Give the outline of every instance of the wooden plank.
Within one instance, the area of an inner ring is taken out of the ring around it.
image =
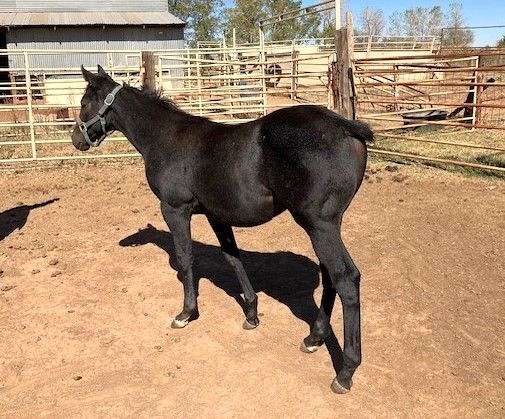
[[[335,41],[337,54],[335,63],[332,66],[332,77],[333,81],[332,86],[335,99],[335,107],[338,113],[345,117],[350,119],[354,117],[351,96],[351,88],[350,77],[352,65],[351,61],[352,57],[349,44],[350,40],[353,36],[353,30],[352,15],[349,11],[347,15],[347,26],[336,32],[336,39]]]
[[[156,88],[156,58],[153,52],[147,51],[142,51],[142,82],[143,86],[155,90]]]

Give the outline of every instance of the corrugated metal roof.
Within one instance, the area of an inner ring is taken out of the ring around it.
[[[108,13],[92,11],[84,12],[47,12],[43,13],[35,12],[14,12],[0,13],[0,26],[7,27],[46,26],[70,26],[95,25],[184,25],[183,21],[168,12],[108,12]]]
[[[73,0],[0,0],[0,11],[3,12],[44,12],[57,11],[61,12],[74,11],[107,11],[111,10],[120,11],[169,11],[167,0]]]

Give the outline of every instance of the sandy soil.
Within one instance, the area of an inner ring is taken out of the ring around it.
[[[261,327],[253,331],[242,330],[243,312],[233,297],[240,288],[216,246],[217,242],[204,218],[196,217],[193,224],[197,270],[200,277],[200,319],[183,330],[171,330],[168,324],[182,304],[182,287],[167,259],[173,245],[139,164],[107,164],[103,163],[1,172],[0,228],[0,417],[48,416],[53,417],[143,416],[192,417],[333,417],[340,416],[505,417],[505,183],[489,179],[469,178],[436,170],[402,167],[399,172],[381,171],[371,174],[345,219],[345,240],[363,274],[362,298],[364,363],[355,376],[352,393],[341,397],[331,393],[329,386],[334,376],[335,341],[311,356],[298,351],[300,342],[307,334],[320,294],[317,264],[307,237],[286,214],[259,229],[236,229],[237,240],[244,251],[245,265],[259,294]],[[341,338],[341,312],[338,306],[332,322],[337,336]],[[27,206],[52,199],[58,200],[38,209]]]

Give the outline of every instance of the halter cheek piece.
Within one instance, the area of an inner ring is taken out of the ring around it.
[[[88,121],[84,123],[78,116],[76,119],[77,124],[87,144],[91,147],[98,147],[103,141],[111,132],[107,132],[106,127],[106,121],[104,116],[107,111],[113,103],[115,99],[118,92],[122,89],[122,85],[117,85],[107,96],[104,101],[104,105],[100,109],[96,115]],[[92,141],[89,137],[88,130],[98,122],[100,122],[102,133],[101,137],[97,141]]]

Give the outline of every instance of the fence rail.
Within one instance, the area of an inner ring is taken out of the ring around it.
[[[431,52],[437,51],[441,45],[440,37],[432,36],[377,36],[359,35],[354,37],[354,48],[355,52],[389,51],[409,51],[413,50]],[[291,47],[300,48],[314,46],[324,49],[335,49],[335,37],[324,37],[322,38],[299,38],[264,42],[266,47]],[[225,40],[219,42],[215,41],[204,41],[198,42],[198,48],[220,48],[227,43]],[[240,43],[235,45],[240,48],[249,47],[257,47],[258,43]]]
[[[249,46],[213,48],[209,46],[193,49],[154,51],[155,67],[154,71],[155,87],[162,90],[164,94],[175,101],[183,110],[224,123],[237,123],[251,120],[278,108],[306,103],[315,103],[325,106],[331,105],[328,83],[328,68],[332,52],[300,51],[295,48],[279,50],[257,46]],[[141,51],[98,51],[94,50],[64,51],[9,50],[0,52],[0,56],[8,55],[10,63],[15,62],[17,66],[0,68],[0,163],[35,161],[134,156],[135,152],[121,136],[114,136],[101,147],[101,154],[82,155],[77,153],[70,144],[70,132],[74,126],[85,84],[78,67],[56,68],[47,66],[41,57],[53,54],[102,54],[107,63],[106,69],[116,81],[140,87],[144,70]]]
[[[375,152],[405,158],[415,156],[420,160],[451,164],[458,162],[465,166],[504,172],[505,165],[504,144],[505,114],[505,52],[499,50],[448,54],[418,53],[414,56],[403,50],[392,56],[379,54],[366,58],[358,53],[353,62],[354,105],[358,118],[371,122],[379,139]],[[154,51],[154,84],[186,111],[226,123],[237,123],[251,120],[282,107],[310,103],[335,109],[335,51],[316,48],[298,48],[296,44],[276,46],[264,44],[213,47],[209,45],[193,49]],[[0,68],[0,163],[136,156],[135,152],[121,136],[114,136],[101,147],[100,151],[85,155],[76,152],[70,144],[70,132],[74,125],[85,83],[78,67],[54,68],[42,64],[41,57],[52,54],[102,54],[108,71],[115,80],[139,87],[145,70],[141,51],[53,51],[1,51],[15,66]]]
[[[371,123],[377,133],[381,154],[434,162],[505,172],[505,66],[501,64],[505,51],[479,54],[474,51],[460,52],[458,54],[386,57],[354,60],[353,80],[356,91],[355,99],[358,117]]]

